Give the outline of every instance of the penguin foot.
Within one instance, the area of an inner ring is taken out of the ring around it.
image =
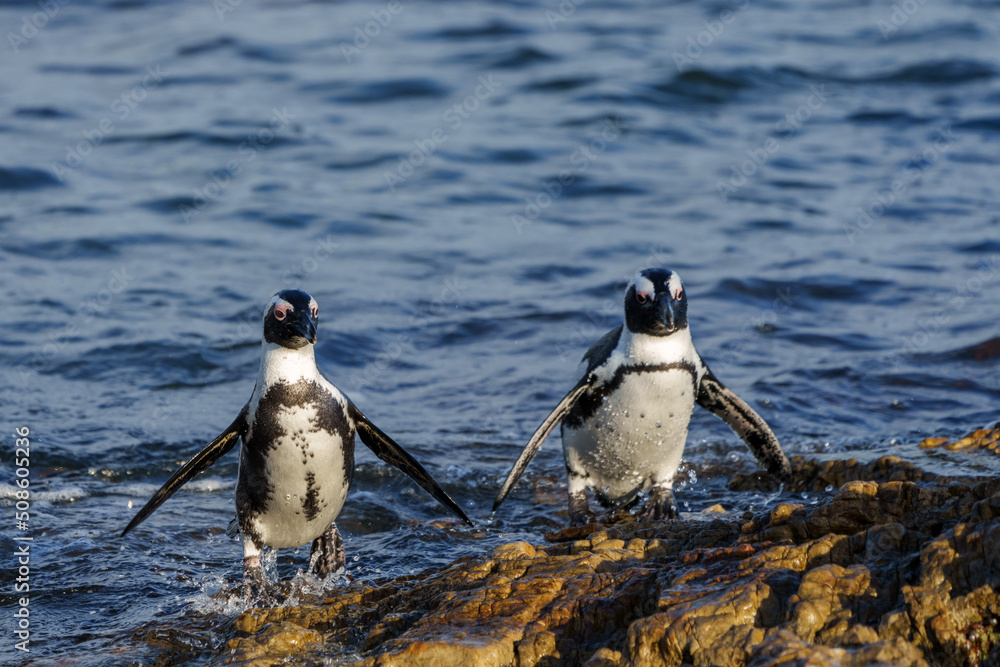
[[[570,526],[583,526],[597,522],[597,516],[589,507],[585,492],[581,492],[569,494],[569,510]]]
[[[346,563],[346,558],[342,539],[335,524],[331,523],[324,533],[313,541],[310,554],[310,564],[309,571],[317,577],[324,577],[345,567]]]
[[[268,589],[268,585],[261,566],[259,556],[252,556],[244,558],[244,565],[243,594],[250,602],[266,605],[274,604],[277,601]]]
[[[639,513],[638,518],[641,520],[654,521],[679,519],[679,513],[674,500],[672,492],[668,489],[654,489],[644,509]]]

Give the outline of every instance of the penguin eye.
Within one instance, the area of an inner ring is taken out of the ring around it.
[[[637,292],[635,297],[638,304],[643,305],[649,302],[650,298],[649,294],[645,292]]]
[[[274,316],[276,320],[281,321],[285,319],[287,314],[287,307],[279,305],[275,307],[274,312]]]
[[[684,292],[683,288],[679,288],[676,292],[676,293],[674,297],[675,300],[679,301],[683,298],[684,294]]]
[[[312,305],[311,308],[311,314],[314,319],[319,317],[318,316],[318,308],[316,305]]]

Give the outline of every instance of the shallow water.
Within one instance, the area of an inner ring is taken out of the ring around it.
[[[577,361],[591,342],[620,322],[621,289],[633,271],[656,264],[675,269],[686,279],[695,344],[717,375],[763,414],[791,455],[870,458],[891,452],[938,472],[995,472],[998,464],[983,455],[920,451],[916,442],[997,421],[1000,287],[1000,3],[675,2],[651,8],[638,2],[236,4],[220,2],[70,2],[43,21],[35,2],[0,5],[0,258],[7,315],[0,324],[1,396],[8,422],[0,490],[3,605],[14,605],[14,536],[31,535],[31,656],[2,645],[3,661],[122,664],[151,657],[115,637],[148,621],[234,613],[214,606],[239,577],[241,548],[223,534],[232,512],[237,456],[230,454],[125,539],[116,535],[175,468],[229,423],[251,392],[259,355],[259,318],[264,302],[281,287],[304,287],[321,303],[318,360],[326,375],[427,467],[480,524],[476,530],[432,523],[447,517],[433,501],[359,447],[359,468],[342,520],[352,577],[373,578],[417,571],[515,539],[535,540],[564,523],[564,483],[558,437],[546,444],[516,491],[492,521],[487,511],[498,485],[533,429],[573,383]],[[727,492],[728,475],[755,469],[752,457],[720,421],[696,410],[677,498],[685,512],[715,504],[752,511],[781,499]],[[31,428],[31,519],[27,533],[14,525],[14,427]],[[280,552],[275,571],[285,580],[304,567],[307,550]]]

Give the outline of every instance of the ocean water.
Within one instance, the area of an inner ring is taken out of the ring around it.
[[[0,397],[6,424],[0,455],[1,663],[97,665],[156,662],[157,644],[130,638],[137,628],[198,618],[217,628],[238,611],[231,602],[241,568],[241,546],[223,533],[232,515],[237,455],[226,456],[124,539],[117,534],[174,469],[228,425],[254,388],[263,304],[280,288],[305,288],[321,303],[318,361],[325,374],[429,469],[479,525],[468,529],[359,445],[356,479],[341,519],[352,578],[366,579],[417,572],[518,538],[538,542],[565,522],[565,481],[556,433],[495,518],[488,513],[496,488],[534,429],[574,382],[578,360],[595,339],[621,322],[622,286],[637,269],[666,265],[685,278],[694,341],[715,374],[764,415],[790,455],[826,458],[900,456],[937,472],[991,474],[1000,468],[990,455],[919,450],[924,436],[954,436],[997,420],[1000,382],[1000,4],[993,0],[644,2],[614,1],[244,3],[239,0],[148,2],[0,2],[0,266],[5,315],[0,322]],[[719,503],[735,511],[760,510],[777,501],[820,502],[823,496],[753,495],[728,491],[729,475],[755,470],[754,458],[722,422],[696,407],[676,498],[685,513]],[[17,551],[30,544],[30,654],[15,650]],[[24,530],[16,524],[16,429],[27,427],[30,441],[30,517]],[[272,574],[288,580],[307,564],[308,548],[279,552]],[[190,644],[192,665],[213,634],[159,639]]]

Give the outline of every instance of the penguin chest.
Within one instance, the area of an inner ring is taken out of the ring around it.
[[[686,368],[662,371],[629,372],[622,375],[619,385],[611,389],[599,386],[592,390],[601,398],[592,397],[590,411],[579,420],[563,425],[563,446],[567,468],[587,479],[588,483],[601,496],[611,501],[622,500],[638,491],[647,489],[654,483],[669,486],[681,460],[691,414],[695,401],[695,377]]]
[[[320,412],[329,406],[305,403],[292,406],[284,405],[270,406],[267,424],[256,424],[241,453],[240,474],[237,490],[237,507],[241,529],[260,544],[277,548],[298,547],[320,536],[343,508],[353,469],[353,428],[329,428]]]

